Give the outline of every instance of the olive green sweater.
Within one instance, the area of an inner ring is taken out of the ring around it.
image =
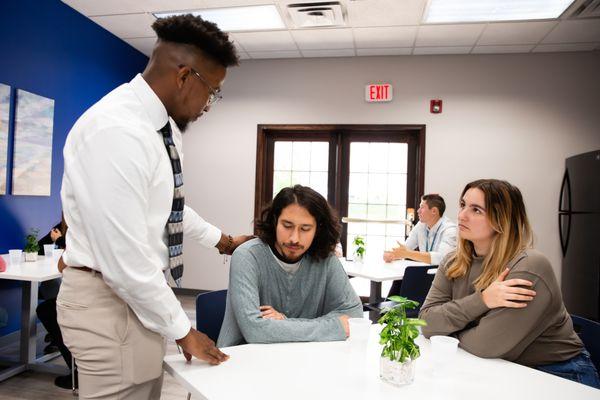
[[[553,271],[549,262],[542,254],[534,250],[526,250],[513,259],[509,264],[510,272],[505,280],[519,278],[531,281],[536,295],[525,308],[508,308],[504,307],[489,309],[483,301],[481,293],[474,288],[473,283],[481,273],[483,257],[475,257],[466,275],[457,279],[449,279],[446,275],[446,271],[453,254],[449,254],[441,263],[427,297],[420,311],[420,317],[426,320],[428,325],[421,330],[426,337],[434,335],[451,335],[460,339],[460,346],[471,353],[484,358],[500,358],[529,366],[544,365],[568,360],[579,354],[583,347],[582,342],[574,331],[571,319],[563,303],[561,293]]]

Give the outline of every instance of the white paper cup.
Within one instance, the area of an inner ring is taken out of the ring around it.
[[[11,265],[17,265],[21,263],[22,257],[22,250],[18,249],[11,249],[13,250],[9,250],[9,256]]]
[[[453,337],[445,336],[432,336],[430,339],[432,346],[432,356],[435,373],[442,373],[446,370],[448,366],[453,360],[456,354],[459,340]]]
[[[364,342],[366,343],[369,337],[370,328],[372,323],[369,319],[361,318],[350,318],[348,319],[350,335],[349,336],[349,341],[354,342]]]
[[[52,257],[53,255],[53,251],[55,247],[55,245],[53,244],[47,244],[43,246],[44,252],[44,256],[48,257]]]
[[[61,256],[65,249],[55,248],[52,250],[52,254],[53,258],[57,259],[61,257]]]

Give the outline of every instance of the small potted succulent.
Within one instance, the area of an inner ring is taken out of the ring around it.
[[[420,355],[420,350],[415,341],[419,334],[419,326],[427,325],[424,320],[416,318],[406,318],[406,309],[413,309],[417,307],[419,303],[400,296],[390,296],[388,299],[398,304],[384,310],[385,314],[378,321],[383,327],[380,336],[380,344],[384,346],[381,354],[380,363],[380,375],[381,379],[395,386],[400,386],[412,383],[414,377],[416,360]]]
[[[37,261],[38,253],[40,249],[38,243],[37,236],[40,230],[35,229],[31,229],[29,234],[26,237],[26,244],[23,250],[25,257],[25,262],[33,262]]]
[[[366,245],[363,237],[361,236],[355,236],[353,243],[356,246],[354,252],[354,261],[358,263],[362,263],[364,259],[364,256],[366,252]]]

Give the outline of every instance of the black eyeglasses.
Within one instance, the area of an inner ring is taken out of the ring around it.
[[[190,69],[209,89],[210,93],[208,99],[207,105],[210,106],[214,104],[218,101],[222,99],[221,90],[219,89],[214,89],[201,74],[200,75],[197,71],[190,67]]]

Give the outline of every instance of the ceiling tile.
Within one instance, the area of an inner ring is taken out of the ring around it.
[[[597,43],[578,43],[574,44],[544,44],[536,46],[532,51],[536,53],[543,52],[564,52],[587,51],[591,51],[595,49]]]
[[[151,27],[152,23],[156,20],[151,14],[144,13],[142,14],[128,14],[105,16],[91,17],[90,19],[120,38],[124,39],[142,37],[150,37],[154,36],[154,32]]]
[[[600,42],[600,19],[589,19],[587,20],[570,20],[562,21],[546,36],[542,42],[544,44],[565,43]]]
[[[474,45],[485,26],[484,24],[462,24],[458,25],[424,25],[420,26],[417,35],[416,46],[434,46],[438,47],[455,46],[470,46]]]
[[[233,33],[229,35],[244,48],[247,52],[262,51],[283,51],[298,50],[298,49],[292,37],[288,31],[267,31],[263,32],[255,32]]]
[[[421,21],[426,2],[426,0],[370,0],[368,1],[353,1],[348,2],[348,15],[349,25],[353,27],[375,27],[386,26],[409,25],[418,25]]]
[[[302,55],[305,57],[350,57],[355,56],[355,51],[352,49],[335,49],[331,50],[302,50]]]
[[[104,0],[100,1],[92,0],[61,0],[66,4],[86,16],[109,15],[131,13],[140,13],[145,11],[144,2],[135,0]]]
[[[413,55],[423,55],[444,54],[468,54],[472,47],[470,46],[458,46],[456,47],[418,47],[413,50]]]
[[[526,45],[507,45],[485,46],[478,46],[474,47],[471,53],[474,54],[490,54],[513,53],[528,53],[532,50],[535,45],[530,44]]]
[[[477,43],[479,45],[510,45],[533,44],[539,43],[550,30],[557,25],[557,21],[546,21],[544,22],[528,22],[506,23],[492,23],[487,25]]]
[[[124,39],[124,41],[132,46],[147,56],[150,57],[156,41],[156,38],[133,38],[129,39]]]
[[[354,49],[354,43],[352,30],[347,28],[341,29],[315,29],[293,30],[291,33],[298,46],[301,50],[336,49]]]
[[[279,2],[278,0],[202,0],[202,2],[206,8],[219,8],[230,7],[245,6],[258,5],[275,4]],[[164,2],[164,0],[154,0],[160,2]],[[170,3],[173,0],[169,0]],[[193,0],[187,0],[190,1],[195,1]]]
[[[256,59],[269,59],[292,58],[301,58],[302,56],[298,50],[293,51],[285,51],[263,52],[250,52],[249,54],[251,58]]]
[[[353,30],[354,34],[355,42],[357,48],[403,47],[412,47],[416,36],[417,26],[412,26],[408,27],[389,27],[367,28],[356,28]]]
[[[377,48],[373,49],[356,49],[357,56],[380,56],[401,55],[410,55],[412,52],[412,48]]]
[[[145,0],[139,1],[138,2],[143,4],[145,11],[150,12],[182,11],[189,10],[193,10],[202,9],[207,7],[204,0],[167,0],[169,1],[161,0]]]

